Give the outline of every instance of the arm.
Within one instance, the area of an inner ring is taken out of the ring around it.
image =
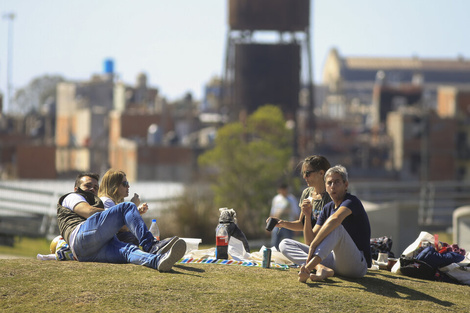
[[[280,228],[284,228],[289,229],[295,231],[303,231],[305,244],[306,243],[308,246],[314,237],[313,228],[316,225],[312,225],[312,205],[309,199],[303,199],[301,211],[298,220],[290,222],[281,220],[276,226]],[[301,221],[304,219],[304,222]]]
[[[73,211],[79,215],[85,218],[88,218],[94,214],[98,212],[104,211],[105,210],[100,208],[94,207],[92,206],[85,201],[79,203],[74,207]]]
[[[303,229],[303,225],[302,221],[303,217],[303,213],[301,211],[298,220],[293,221],[289,221],[279,220],[278,224],[275,226],[279,228],[284,228],[295,231],[302,231]]]
[[[317,225],[312,225],[312,211],[313,209],[311,201],[308,199],[304,199],[302,203],[301,210],[301,215],[304,215],[305,217],[303,228],[304,240],[305,244],[310,245],[315,236],[313,231],[313,227]]]
[[[280,220],[276,226],[276,227],[290,229],[288,230],[298,231],[302,231],[303,227],[302,222],[298,220],[296,221],[286,221]]]
[[[315,230],[317,230],[317,233],[310,245],[308,258],[307,259],[307,268],[310,261],[313,257],[315,251],[318,246],[326,237],[328,235],[343,222],[344,219],[352,213],[350,209],[342,205],[334,214],[330,216],[322,226],[316,225],[313,231],[315,234]]]

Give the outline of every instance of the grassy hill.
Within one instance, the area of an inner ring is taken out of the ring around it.
[[[48,261],[41,261],[31,257],[0,260],[0,312],[57,312],[61,311],[78,312],[235,312],[303,312],[316,310],[323,312],[467,312],[470,304],[469,286],[427,281],[396,275],[384,270],[370,272],[362,279],[348,279],[341,277],[334,277],[323,282],[302,284],[297,281],[296,269],[283,270],[221,265],[193,264],[176,264],[171,273],[163,273],[144,267],[128,264],[112,264]],[[47,253],[47,244],[46,240],[42,247],[38,244],[35,253]]]

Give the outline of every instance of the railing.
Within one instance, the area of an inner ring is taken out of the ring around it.
[[[470,182],[444,181],[446,182],[429,182],[425,183],[413,182],[350,182],[350,191],[362,200],[377,203],[398,202],[414,205],[418,208],[419,224],[423,226],[436,226],[448,228],[452,226],[452,213],[456,208],[466,205],[470,205]],[[12,181],[1,181],[0,186],[0,234],[34,236],[52,236],[58,234],[56,215],[56,205],[60,196],[71,191],[74,182],[51,181],[30,182]],[[141,199],[149,204],[148,219],[159,216],[161,211],[184,192],[184,185],[176,183],[154,183],[140,182],[131,184],[131,190],[135,190],[141,195]]]
[[[72,190],[73,182],[67,181],[2,181],[0,184],[0,235],[15,236],[15,235],[35,237],[50,237],[58,235],[57,220],[56,216],[58,199],[63,195]],[[147,202],[149,206],[149,210],[146,215],[148,220],[159,216],[161,211],[168,206],[170,202],[180,195],[184,189],[184,185],[177,183],[152,183],[141,182],[132,184],[131,188],[139,193],[143,202]]]
[[[466,205],[470,205],[470,181],[459,182],[453,181],[435,181],[426,183],[414,182],[368,182],[350,183],[350,191],[362,200],[376,203],[397,202],[414,205],[418,208],[419,220],[420,225],[425,226],[452,227],[452,212],[459,207]]]

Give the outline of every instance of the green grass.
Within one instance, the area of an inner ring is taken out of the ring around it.
[[[208,311],[219,312],[305,312],[314,310],[325,312],[467,312],[470,302],[468,295],[470,286],[421,280],[393,274],[382,270],[368,273],[364,278],[355,280],[336,276],[323,282],[302,284],[297,281],[297,269],[281,270],[234,266],[201,264],[175,265],[171,273],[163,273],[144,267],[128,264],[83,263],[71,261],[41,261],[30,258],[0,260],[0,312],[57,312],[61,311],[78,312],[200,312]],[[34,258],[37,253],[47,254],[49,247],[48,242],[39,242],[31,253]],[[27,246],[28,240],[24,239],[21,244]]]
[[[14,247],[4,246],[0,245],[0,255],[10,255],[24,257],[36,257],[37,253],[46,254],[50,254],[50,245],[51,241],[47,239],[43,238],[36,238],[36,239],[25,237],[15,237],[14,242]]]

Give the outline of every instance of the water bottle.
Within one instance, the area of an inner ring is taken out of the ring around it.
[[[228,227],[224,224],[222,223],[217,226],[216,231],[216,258],[219,259],[228,259],[228,244],[229,238],[227,228]]]
[[[159,228],[157,224],[156,219],[152,219],[152,223],[149,229],[149,230],[156,239],[156,240],[160,241],[160,233]]]

